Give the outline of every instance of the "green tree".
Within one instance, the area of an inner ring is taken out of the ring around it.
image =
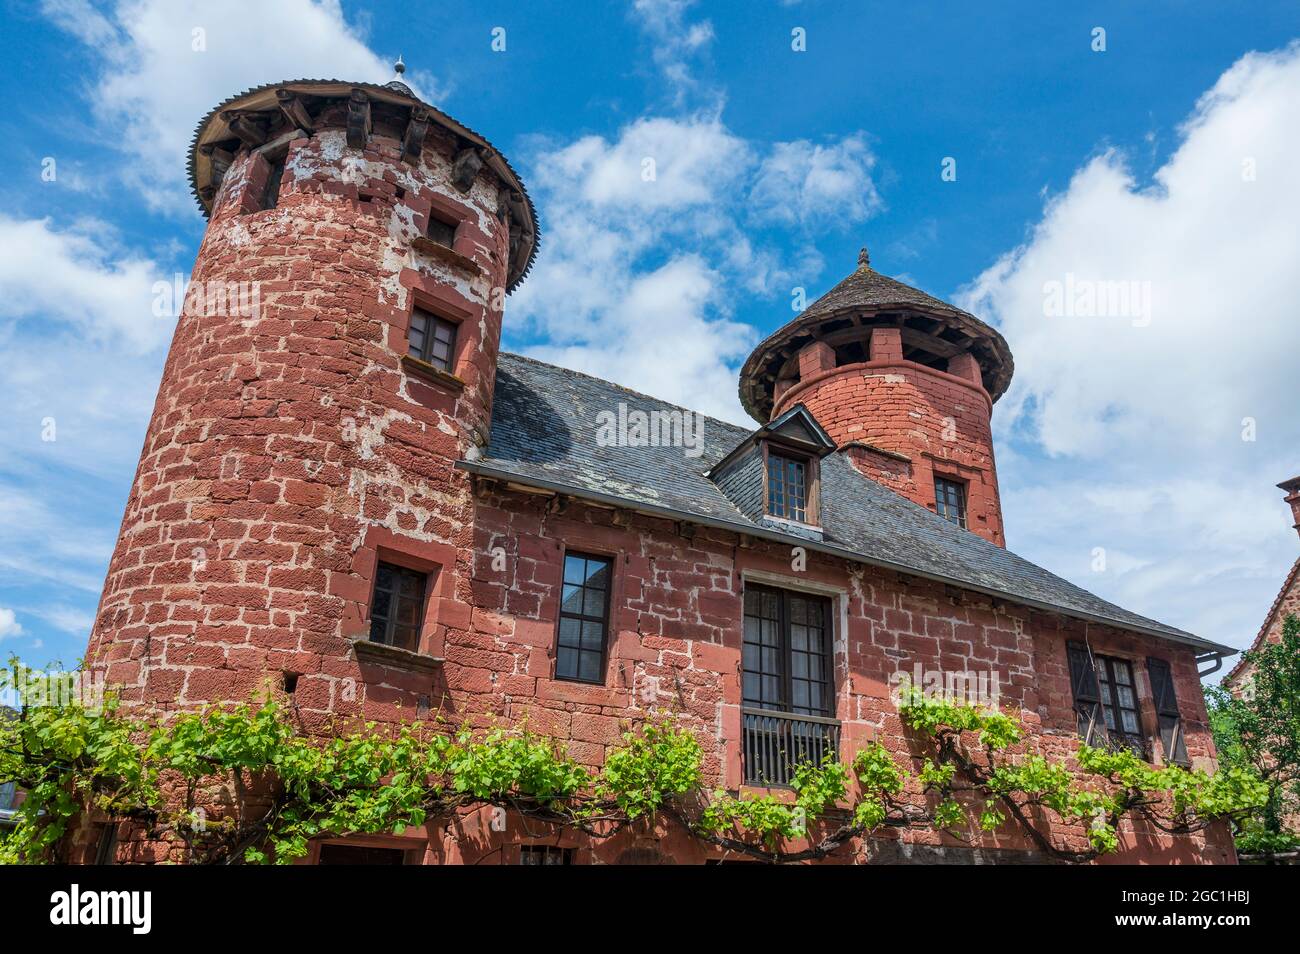
[[[1267,786],[1268,798],[1264,805],[1240,826],[1237,840],[1239,849],[1251,852],[1285,851],[1300,846],[1300,837],[1294,829],[1295,819],[1300,813],[1300,617],[1290,613],[1284,620],[1280,640],[1247,652],[1243,659],[1251,669],[1251,676],[1235,694],[1221,686],[1206,688],[1212,732],[1222,767],[1250,770]]]

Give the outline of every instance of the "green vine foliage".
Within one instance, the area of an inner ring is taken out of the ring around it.
[[[1214,739],[1222,767],[1250,772],[1264,783],[1269,794],[1265,804],[1238,824],[1237,847],[1241,852],[1270,854],[1300,849],[1300,832],[1295,830],[1295,820],[1300,814],[1300,617],[1288,613],[1277,642],[1265,642],[1244,655],[1243,660],[1249,667],[1250,677],[1234,694],[1222,686],[1207,687],[1205,691]]]
[[[903,721],[926,754],[911,772],[881,743],[866,744],[847,765],[834,758],[798,765],[788,791],[733,792],[706,789],[700,740],[671,718],[651,718],[627,730],[597,773],[573,761],[555,741],[522,728],[448,731],[441,724],[355,725],[318,736],[301,731],[289,710],[275,700],[154,717],[108,705],[94,712],[74,704],[26,706],[18,719],[0,721],[0,781],[13,780],[27,792],[15,826],[0,842],[0,863],[60,861],[80,815],[135,820],[156,836],[180,843],[191,863],[289,863],[306,855],[313,837],[396,832],[483,805],[499,805],[541,821],[582,831],[597,841],[664,816],[707,844],[772,862],[819,859],[882,827],[930,826],[955,833],[1019,826],[1038,846],[1068,860],[1081,861],[1117,847],[1117,827],[1125,814],[1140,814],[1171,832],[1192,832],[1217,818],[1247,815],[1267,796],[1258,780],[1240,769],[1211,774],[1148,766],[1129,753],[1080,748],[1073,768],[1032,754],[1009,754],[1026,741],[1022,726],[1010,714],[948,703],[906,688],[898,703]],[[1043,812],[1087,825],[1092,849],[1078,850],[1056,844]]]

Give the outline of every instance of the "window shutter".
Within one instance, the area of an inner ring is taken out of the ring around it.
[[[1096,675],[1090,652],[1085,644],[1071,641],[1067,645],[1067,653],[1069,661],[1072,691],[1080,736],[1087,744],[1100,747],[1106,743],[1106,731],[1100,708],[1100,698]]]
[[[1148,658],[1148,672],[1151,683],[1154,703],[1157,714],[1162,746],[1166,762],[1183,765],[1189,764],[1173,682],[1171,668],[1167,661],[1155,658]]]

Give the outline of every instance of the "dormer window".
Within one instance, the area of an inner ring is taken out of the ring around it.
[[[770,451],[767,460],[767,485],[768,515],[807,524],[809,512],[809,460]]]
[[[935,488],[936,513],[962,528],[967,530],[966,486],[962,483],[948,478],[935,477]]]

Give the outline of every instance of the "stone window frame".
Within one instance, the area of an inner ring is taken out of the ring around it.
[[[405,370],[427,381],[458,391],[465,387],[465,380],[457,373],[467,358],[470,336],[462,333],[471,314],[418,288],[411,288],[409,296],[408,307],[402,312],[396,340],[389,340],[399,352],[401,364]],[[418,310],[454,326],[449,367],[445,369],[410,353],[410,332],[412,319]]]
[[[388,664],[404,665],[409,668],[430,669],[440,663],[445,643],[445,628],[441,619],[443,602],[454,598],[454,583],[457,549],[452,545],[420,540],[373,524],[367,530],[353,564],[359,590],[356,623],[360,631],[351,638],[358,655]],[[424,606],[416,650],[410,651],[370,641],[371,614],[375,584],[380,561],[425,574]]]

